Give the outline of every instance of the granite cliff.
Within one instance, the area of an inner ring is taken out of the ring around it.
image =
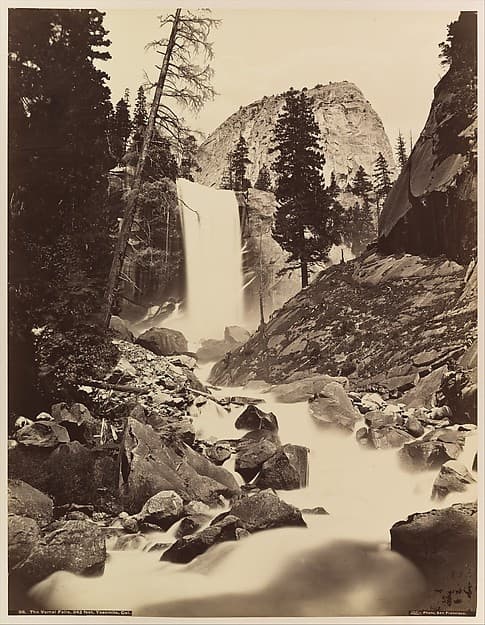
[[[340,187],[345,187],[360,165],[371,174],[377,154],[381,151],[393,169],[394,161],[391,147],[380,118],[357,86],[347,81],[325,84],[307,90],[307,96],[313,99],[314,112],[321,131],[323,147],[326,159],[326,177],[333,171]],[[227,163],[227,156],[234,148],[241,134],[246,139],[249,149],[248,177],[253,185],[263,164],[270,165],[274,157],[269,152],[272,145],[272,132],[275,121],[284,104],[284,94],[264,98],[241,108],[232,115],[211,134],[199,149],[198,160],[201,170],[197,175],[197,181],[208,186],[219,186]]]

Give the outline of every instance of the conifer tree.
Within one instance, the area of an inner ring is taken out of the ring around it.
[[[251,162],[248,156],[248,149],[247,142],[241,134],[235,148],[230,155],[230,166],[233,190],[238,191],[245,191],[250,187],[250,183],[246,175],[247,167]]]
[[[402,171],[408,159],[406,151],[406,147],[404,139],[400,132],[399,132],[397,140],[396,148],[396,152],[398,160],[399,165],[401,170]]]
[[[359,166],[354,177],[349,186],[350,190],[358,199],[350,211],[348,217],[348,225],[346,233],[346,241],[351,247],[353,254],[357,256],[363,252],[366,246],[376,235],[376,227],[371,208],[371,193],[373,189],[371,180],[362,166]]]
[[[145,91],[141,84],[137,92],[137,96],[135,102],[132,125],[133,131],[133,141],[135,150],[139,152],[143,140],[143,136],[148,120],[147,105]]]
[[[196,139],[193,135],[189,135],[181,140],[181,158],[179,170],[179,176],[194,182],[193,171],[200,171],[201,169],[197,161],[197,150],[198,148]]]
[[[392,186],[391,176],[389,166],[385,158],[380,151],[374,167],[374,191],[376,195],[378,214]]]
[[[126,91],[125,96],[117,102],[115,109],[113,120],[112,135],[111,142],[112,150],[119,161],[125,154],[127,147],[127,142],[130,135],[132,126],[130,118],[129,106],[126,97]]]
[[[260,190],[267,191],[271,191],[271,182],[270,173],[268,169],[264,163],[259,171],[257,180],[255,184],[255,188]]]
[[[373,188],[372,183],[369,177],[361,165],[357,170],[353,180],[350,186],[351,191],[358,197],[362,199],[369,199],[369,195]]]
[[[301,270],[302,288],[308,285],[308,267],[314,263],[327,260],[331,245],[340,243],[344,228],[344,212],[330,188],[326,187],[323,174],[325,159],[320,147],[320,130],[313,113],[311,102],[304,93],[291,90],[285,94],[286,100],[275,126],[273,151],[277,153],[272,168],[276,175],[276,198],[278,204],[273,232],[275,238],[289,254],[288,262],[291,268],[299,266]]]

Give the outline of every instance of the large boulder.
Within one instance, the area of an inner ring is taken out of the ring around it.
[[[80,403],[74,403],[69,406],[64,402],[52,405],[51,412],[56,422],[67,430],[71,441],[78,441],[84,444],[90,445],[94,445],[94,437],[100,429],[98,422],[90,413],[87,407]]]
[[[68,443],[70,440],[69,434],[65,428],[52,421],[38,421],[25,426],[18,430],[15,437],[18,443],[27,446],[34,447],[53,448],[62,443]]]
[[[345,386],[347,382],[346,378],[333,377],[325,374],[318,374],[300,379],[290,382],[273,386],[269,389],[277,402],[286,403],[296,403],[308,400],[323,390],[330,382],[338,382]]]
[[[266,429],[264,430],[277,431],[278,429],[278,422],[276,417],[272,412],[266,413],[251,403],[238,417],[235,422],[235,427],[238,429],[257,430]]]
[[[165,530],[169,528],[175,522],[180,519],[183,513],[183,499],[174,491],[161,491],[146,501],[141,510],[135,517],[138,521],[151,523],[157,525]]]
[[[456,460],[462,451],[462,446],[458,443],[449,443],[438,440],[434,440],[424,441],[421,439],[409,443],[405,443],[399,451],[400,460],[406,468],[422,470],[423,469],[432,469],[439,468],[441,465],[450,460]]]
[[[227,541],[232,541],[237,540],[240,535],[237,530],[245,530],[245,526],[241,519],[229,514],[215,524],[208,527],[196,534],[180,538],[163,553],[160,560],[179,563],[185,563],[189,562],[206,551],[215,544]]]
[[[337,382],[330,382],[318,393],[316,397],[309,400],[309,408],[311,416],[315,418],[319,424],[335,426],[342,429],[353,431],[356,421],[360,419],[360,414],[354,408],[352,403],[342,385]]]
[[[26,448],[20,445],[8,452],[8,477],[21,479],[51,496],[57,506],[71,503],[95,505],[97,509],[112,513],[120,512],[118,492],[118,449],[101,448],[89,449],[77,441],[59,445],[55,450],[40,448]]]
[[[129,329],[125,321],[118,316],[114,315],[110,317],[109,328],[121,339],[130,342],[134,342],[134,335]]]
[[[124,509],[133,514],[139,511],[148,499],[161,491],[175,491],[184,501],[197,500],[210,504],[217,503],[221,495],[229,497],[239,492],[239,488],[232,474],[222,467],[215,466],[212,462],[182,442],[170,444],[149,425],[145,425],[134,419],[128,418],[124,433],[120,452],[121,460],[120,493]]]
[[[33,549],[40,539],[40,530],[36,521],[32,518],[22,516],[15,514],[9,514],[8,519],[8,569],[9,571],[17,566],[28,557]]]
[[[267,460],[263,464],[260,472],[254,484],[262,489],[270,488],[286,490],[291,490],[301,488],[307,486],[308,476],[308,448],[301,446],[290,444],[286,444]]]
[[[440,499],[444,499],[449,493],[466,491],[469,485],[475,483],[475,480],[468,470],[465,465],[453,460],[450,460],[443,464],[438,475],[433,484],[432,498]]]
[[[225,341],[234,345],[241,345],[245,343],[250,337],[250,332],[243,328],[239,326],[227,326],[224,331],[224,339]]]
[[[188,351],[188,344],[184,335],[179,331],[166,328],[151,328],[137,337],[136,343],[149,350],[159,356],[168,356],[183,353]]]
[[[217,361],[224,357],[224,355],[232,349],[236,345],[233,343],[225,340],[213,339],[207,339],[201,342],[201,346],[196,353],[197,360],[202,363]]]
[[[245,495],[233,504],[228,514],[237,517],[242,520],[248,531],[253,532],[279,527],[300,526],[305,527],[306,524],[299,509],[281,500],[271,489],[267,489],[252,495]],[[216,517],[214,522],[218,522],[220,517]]]
[[[402,429],[390,425],[385,427],[375,428],[369,428],[368,433],[368,439],[371,445],[376,449],[382,449],[397,448],[401,447],[406,443],[414,440],[414,437],[410,434]]]
[[[447,365],[443,365],[430,373],[424,377],[420,378],[415,387],[405,393],[399,400],[409,408],[419,408],[424,407],[431,408],[434,394],[438,391],[442,383],[443,378],[448,370]]]
[[[422,606],[436,610],[454,610],[475,612],[476,606],[477,570],[477,503],[455,504],[444,509],[414,514],[408,517],[406,521],[401,521],[393,525],[390,531],[391,537],[391,549],[401,554],[413,562],[427,578],[430,590],[427,605]]]
[[[8,479],[8,514],[17,515],[30,518],[36,521],[40,527],[47,525],[53,520],[53,503],[50,497],[40,491],[29,484],[18,479]]]
[[[28,556],[13,567],[12,572],[15,578],[28,585],[35,584],[56,571],[62,570],[82,574],[103,573],[106,556],[106,551],[104,533],[96,524],[86,521],[69,520],[64,522],[59,522],[34,545]]]
[[[242,438],[239,443],[235,461],[235,469],[243,478],[247,482],[253,479],[260,470],[264,462],[273,456],[276,452],[279,446],[279,441],[270,436],[261,436],[255,439],[247,439],[242,444]],[[258,430],[257,432],[265,433],[267,430]]]

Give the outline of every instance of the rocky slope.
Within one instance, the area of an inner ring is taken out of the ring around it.
[[[428,375],[452,359],[458,360],[476,339],[476,268],[466,268],[443,258],[431,260],[409,255],[382,256],[371,250],[366,255],[348,263],[333,266],[322,272],[313,282],[274,313],[263,332],[255,333],[244,346],[227,354],[213,369],[210,380],[217,384],[238,385],[257,379],[272,383],[289,382],[317,374],[346,375],[355,387],[374,386],[399,394],[426,380]]]
[[[322,134],[322,144],[326,159],[326,175],[333,171],[340,186],[344,188],[361,164],[369,174],[380,151],[394,168],[394,160],[391,147],[380,118],[357,86],[347,81],[325,84],[307,90],[307,96],[313,98],[314,113]],[[211,134],[199,149],[198,160],[201,170],[197,175],[197,181],[208,186],[219,186],[224,170],[227,165],[227,156],[234,148],[241,134],[248,144],[251,163],[248,167],[248,176],[253,186],[263,164],[270,165],[274,158],[269,152],[272,145],[272,134],[275,121],[284,103],[284,96],[281,94],[264,98],[239,109]]]
[[[434,256],[443,254],[465,264],[476,255],[477,235],[477,115],[476,95],[469,83],[463,84],[463,64],[456,68],[452,65],[449,70],[436,86],[434,97],[426,124],[405,167],[393,187],[382,210],[379,221],[380,249],[385,252],[403,251]]]

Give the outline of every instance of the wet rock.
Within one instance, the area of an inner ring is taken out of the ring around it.
[[[390,531],[391,537],[391,549],[401,554],[413,562],[425,576],[431,590],[431,604],[441,609],[459,604],[459,610],[476,610],[477,567],[477,503],[455,504],[444,509],[414,514],[408,517],[406,521],[401,521],[393,525]]]
[[[121,339],[128,342],[134,342],[134,335],[129,329],[125,321],[118,316],[114,315],[110,317],[109,328]]]
[[[166,490],[158,493],[148,499],[139,513],[135,516],[141,522],[148,522],[156,525],[165,530],[182,517],[183,511],[183,500],[174,490]]]
[[[287,444],[280,448],[267,460],[262,465],[261,470],[255,482],[256,486],[262,489],[270,488],[288,490],[306,487],[308,479],[308,448],[296,445]]]
[[[306,526],[301,514],[300,510],[280,499],[271,489],[267,489],[252,495],[244,495],[231,507],[229,514],[237,517],[242,520],[248,531],[253,532],[279,527],[300,526]]]
[[[126,535],[120,536],[115,540],[114,545],[110,549],[117,551],[129,551],[134,550],[139,551],[143,550],[147,547],[148,543],[147,539],[143,536],[135,533],[131,533]]]
[[[410,415],[406,422],[406,429],[412,436],[416,438],[421,437],[425,433],[425,429],[417,417]]]
[[[399,452],[400,459],[403,465],[408,468],[420,470],[425,469],[436,469],[449,460],[456,460],[462,451],[462,445],[458,443],[449,443],[438,440],[423,441],[422,439],[413,442],[405,444]]]
[[[41,528],[51,522],[53,518],[53,501],[45,494],[24,481],[17,479],[8,479],[8,513],[10,514],[28,517],[35,520]]]
[[[220,542],[237,540],[236,529],[246,529],[240,519],[232,515],[228,515],[216,523],[194,535],[184,537],[179,539],[168,549],[163,553],[160,559],[163,561],[182,563],[188,563],[206,551],[212,546]]]
[[[129,418],[127,422],[120,451],[121,459],[121,472],[120,493],[123,506],[130,513],[137,513],[149,498],[161,491],[173,490],[185,500],[199,500],[205,503],[217,503],[220,495],[229,497],[239,492],[239,488],[232,474],[221,467],[216,466],[206,458],[193,450],[183,442],[176,442],[169,444],[151,427]]]
[[[189,516],[196,515],[194,516],[200,515],[211,516],[212,512],[210,507],[206,504],[200,501],[190,501],[184,505],[183,514]]]
[[[278,449],[279,445],[273,440],[267,437],[261,437],[260,440],[251,441],[250,443],[243,446],[237,451],[235,462],[235,469],[243,478],[247,482],[253,479],[260,470],[264,462],[273,456]]]
[[[186,536],[194,534],[196,532],[209,521],[210,517],[202,514],[197,515],[193,515],[185,517],[181,520],[180,524],[176,532],[176,539],[182,538]]]
[[[18,578],[28,585],[33,585],[56,571],[61,570],[82,574],[102,573],[106,557],[104,532],[93,523],[84,521],[56,522],[55,526],[36,543],[27,558],[15,566],[12,572]]]
[[[385,449],[402,447],[407,442],[414,440],[413,436],[403,430],[393,426],[386,426],[381,428],[370,428],[368,434],[368,438],[371,445],[376,449]]]
[[[356,439],[359,444],[366,447],[369,445],[368,430],[366,427],[360,427],[356,432]]]
[[[188,348],[187,340],[181,332],[166,328],[151,328],[136,338],[136,343],[149,350],[159,356],[168,356],[187,352]]]
[[[395,414],[384,413],[383,411],[377,410],[371,410],[365,414],[365,422],[367,426],[374,428],[378,428],[386,426],[395,425],[397,421]]]
[[[51,421],[38,421],[26,426],[16,432],[16,439],[18,443],[25,446],[36,447],[53,448],[62,443],[66,443],[70,441],[69,434],[65,428]]]
[[[9,571],[17,566],[28,557],[33,549],[40,539],[40,530],[37,523],[33,518],[21,516],[16,514],[9,514],[8,519],[8,569]]]
[[[331,382],[313,399],[309,400],[309,408],[311,416],[315,418],[320,424],[333,425],[348,430],[353,431],[356,421],[360,419],[360,414],[355,410],[342,385],[337,382]]]
[[[239,326],[227,326],[224,331],[224,340],[230,343],[237,345],[241,345],[245,343],[249,339],[250,335],[249,331]]]
[[[133,516],[129,516],[126,512],[119,513],[119,518],[121,523],[121,527],[126,531],[132,534],[135,534],[139,532],[139,528],[137,518]]]
[[[312,508],[304,508],[301,510],[302,514],[326,515],[330,514],[323,508],[324,507],[319,506]]]
[[[267,413],[263,411],[255,405],[248,405],[247,407],[236,420],[235,425],[236,429],[261,430],[261,429],[273,431],[278,431],[278,422],[276,417],[272,412]]]
[[[79,403],[73,403],[69,407],[67,403],[62,402],[52,406],[51,410],[53,418],[56,422],[67,430],[71,441],[78,441],[84,444],[90,445],[94,444],[94,436],[100,428],[96,419],[93,418],[86,406]]]
[[[223,463],[231,457],[232,453],[230,446],[226,443],[215,443],[206,450],[206,455],[212,462],[218,466],[222,465]]]
[[[348,382],[344,377],[334,377],[323,374],[319,374],[291,382],[270,387],[270,392],[274,394],[275,401],[283,403],[294,403],[306,401],[322,391],[329,383],[336,382],[345,386]]]
[[[464,465],[456,461],[450,460],[443,464],[437,477],[433,485],[432,498],[443,499],[450,493],[455,492],[462,492],[466,490],[470,484],[475,483],[475,480]]]

